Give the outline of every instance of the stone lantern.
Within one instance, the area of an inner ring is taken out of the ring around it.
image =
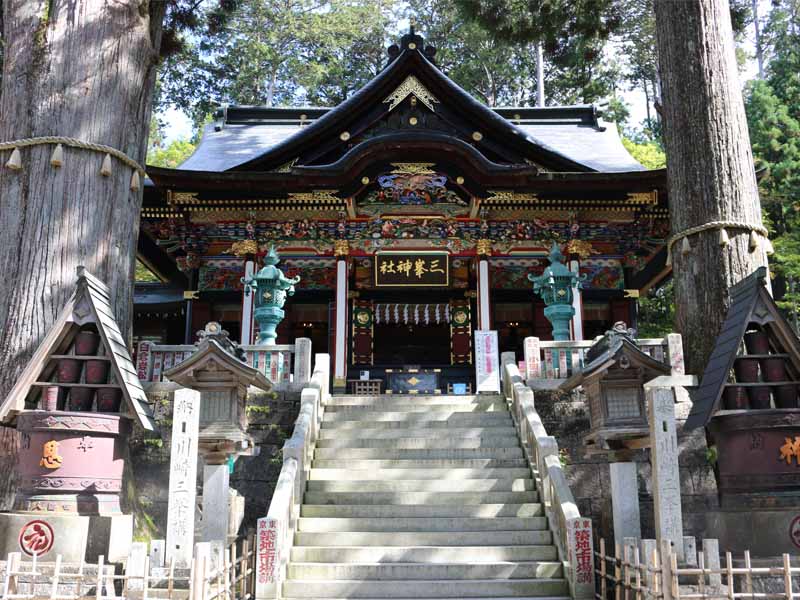
[[[564,263],[565,258],[556,242],[554,242],[549,255],[550,264],[540,276],[528,275],[528,279],[533,283],[533,292],[541,296],[546,305],[544,312],[545,316],[551,323],[553,327],[553,340],[558,341],[565,341],[570,340],[570,323],[575,313],[573,302],[573,289],[580,286],[580,278],[567,267]]]
[[[273,245],[265,258],[265,266],[253,277],[242,280],[245,285],[245,294],[255,292],[255,306],[254,315],[260,329],[257,341],[257,345],[274,345],[276,340],[276,328],[286,315],[283,309],[287,296],[293,295],[295,290],[294,286],[300,281],[300,277],[287,278],[281,270],[276,266],[280,259]]]
[[[628,329],[624,323],[618,322],[586,352],[584,368],[561,384],[560,391],[570,391],[582,385],[586,395],[586,400],[589,408],[590,430],[584,440],[591,451],[612,453],[646,446],[649,430],[643,385],[658,376],[669,375],[671,371],[669,366],[653,358],[638,348],[634,338],[634,330]]]
[[[204,458],[203,487],[204,541],[225,541],[228,532],[229,460],[239,456],[256,454],[254,442],[246,432],[247,422],[245,407],[249,386],[270,392],[272,384],[261,372],[245,364],[244,352],[239,345],[231,341],[218,322],[210,322],[198,335],[197,350],[187,359],[163,374],[166,378],[186,388],[199,391],[199,428],[197,436],[198,454]]]

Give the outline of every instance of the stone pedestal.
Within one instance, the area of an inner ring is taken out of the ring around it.
[[[225,464],[205,464],[203,470],[203,530],[202,541],[207,542],[227,542],[229,513],[229,468],[226,462]]]
[[[60,553],[63,562],[78,562],[82,560],[96,563],[100,555],[104,556],[106,562],[119,562],[125,559],[129,553],[133,532],[133,519],[131,515],[100,516],[61,515],[42,513],[17,513],[0,513],[0,556],[6,557],[10,552],[21,552],[24,560],[30,560],[35,550],[38,560],[53,562]]]
[[[611,485],[614,534],[614,538],[617,543],[621,543],[626,538],[641,539],[640,511],[637,478],[637,467],[635,462],[618,462],[609,464]]]

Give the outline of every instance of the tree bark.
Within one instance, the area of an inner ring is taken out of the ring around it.
[[[759,197],[742,96],[738,78],[728,0],[693,0],[686,2],[655,0],[656,29],[663,103],[663,115],[672,233],[677,234],[691,227],[718,220],[738,221],[758,225],[762,223]],[[730,242],[725,248],[719,245],[719,230],[708,230],[688,237],[692,252],[683,256],[680,241],[673,246],[673,274],[675,282],[677,330],[683,335],[687,372],[702,374],[724,319],[729,301],[729,287],[768,261],[762,242],[754,252],[749,250],[749,232],[729,229]]]
[[[76,267],[81,264],[109,285],[117,318],[123,332],[130,332],[134,267],[142,193],[130,190],[132,168],[112,157],[112,174],[106,178],[100,174],[104,154],[64,146],[64,163],[59,169],[50,165],[53,144],[21,148],[22,169],[17,171],[4,167],[12,151],[0,151],[0,268],[4,281],[0,289],[0,399],[5,395],[74,289]],[[121,151],[142,165],[145,157],[156,65],[166,2],[94,0],[7,0],[3,3],[5,55],[0,102],[0,141],[6,142],[24,138],[57,135],[108,145]]]

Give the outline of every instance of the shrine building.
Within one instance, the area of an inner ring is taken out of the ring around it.
[[[252,302],[243,293],[242,278],[260,268],[271,246],[280,254],[279,269],[300,279],[278,330],[277,344],[291,343],[300,336],[312,339],[313,351],[331,353],[336,388],[368,371],[368,378],[387,381],[387,373],[412,366],[436,374],[436,387],[444,392],[473,377],[473,331],[497,329],[500,350],[521,353],[525,336],[550,339],[552,327],[527,275],[541,275],[553,242],[559,243],[570,268],[583,278],[574,300],[573,339],[591,339],[621,320],[635,328],[638,296],[667,276],[665,241],[669,233],[666,170],[647,170],[627,153],[614,125],[604,123],[592,105],[533,108],[484,106],[453,82],[436,65],[434,49],[412,32],[390,48],[387,65],[374,79],[336,108],[228,106],[218,111],[193,155],[176,169],[148,167],[138,258],[164,282],[136,284],[134,342],[149,340],[161,344],[189,344],[208,321],[219,321],[234,339],[250,345],[255,338]]]

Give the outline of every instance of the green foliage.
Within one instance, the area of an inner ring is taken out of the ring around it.
[[[635,159],[644,166],[649,169],[660,169],[666,167],[666,155],[662,147],[656,141],[649,141],[637,142],[623,136],[622,141],[624,146]]]
[[[158,277],[144,265],[141,261],[137,260],[135,266],[135,281],[139,282],[156,283],[160,281]]]
[[[176,168],[190,156],[194,151],[197,145],[185,139],[176,139],[164,147],[150,148],[147,157],[147,165],[170,168]]]
[[[198,125],[220,104],[229,103],[274,106],[284,104],[338,104],[377,73],[383,63],[383,44],[390,21],[388,10],[380,0],[289,0],[282,2],[267,0],[242,0],[220,26],[184,40],[183,49],[164,63],[160,72],[161,100],[187,111]]]
[[[638,303],[637,336],[641,338],[662,338],[674,331],[675,313],[675,303],[673,281],[671,280],[660,288],[653,290],[645,297],[641,297]]]
[[[795,311],[800,298],[795,286],[800,279],[800,189],[800,5],[797,0],[783,0],[775,3],[764,32],[765,52],[772,56],[767,66],[765,80],[749,82],[745,92],[745,103],[752,146],[757,169],[766,171],[760,180],[760,193],[765,219],[771,231],[775,253],[771,261],[772,270],[786,283],[787,291],[779,303],[783,308]]]

